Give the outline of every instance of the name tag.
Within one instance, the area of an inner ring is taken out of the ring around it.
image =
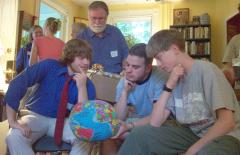
[[[116,50],[115,51],[111,51],[110,53],[112,58],[113,57],[117,57],[118,55],[118,51]]]
[[[177,107],[181,107],[179,108],[183,107],[183,103],[182,99],[175,99],[175,106]]]

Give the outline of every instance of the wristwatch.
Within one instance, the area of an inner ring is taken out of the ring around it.
[[[172,92],[172,89],[167,87],[166,84],[164,84],[163,89],[163,91]]]

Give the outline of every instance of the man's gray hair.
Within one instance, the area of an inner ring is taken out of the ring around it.
[[[105,2],[101,1],[94,1],[89,5],[88,9],[91,10],[98,8],[102,8],[103,9],[106,11],[107,15],[109,14],[109,10],[107,4]]]

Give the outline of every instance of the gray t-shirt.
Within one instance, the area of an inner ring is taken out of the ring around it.
[[[211,63],[198,60],[196,60],[191,69],[183,78],[181,78],[177,86],[174,90],[172,95],[168,102],[167,108],[170,109],[173,114],[180,123],[188,125],[194,133],[200,137],[202,137],[214,123],[216,120],[216,110],[220,108],[225,108],[233,111],[236,122],[236,128],[228,134],[240,139],[240,107],[235,95],[234,91],[230,85],[221,71],[217,66]]]
[[[232,59],[240,57],[239,52],[240,54],[240,34],[239,34],[237,35],[236,35],[231,39],[226,48],[226,53],[225,51],[224,56],[222,62],[227,62],[232,63]]]

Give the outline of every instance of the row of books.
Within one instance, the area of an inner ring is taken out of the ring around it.
[[[200,55],[198,56],[205,55],[210,55],[210,42],[204,42],[186,41],[185,44],[185,50],[188,54],[193,55]]]
[[[210,34],[209,27],[204,27],[198,26],[200,27],[190,27],[180,28],[176,28],[176,30],[179,30],[177,31],[182,32],[185,39],[208,39],[210,38]]]

